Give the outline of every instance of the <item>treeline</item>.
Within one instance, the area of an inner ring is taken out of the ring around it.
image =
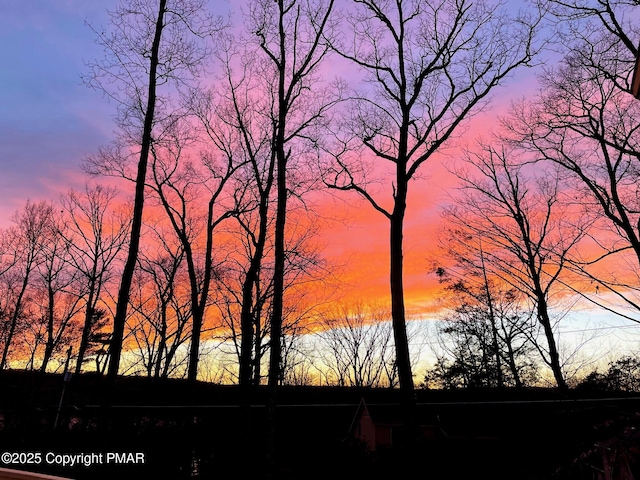
[[[118,110],[115,142],[86,159],[88,173],[129,181],[136,189],[131,205],[121,200],[114,189],[89,181],[84,192],[68,192],[57,204],[28,202],[13,218],[13,225],[2,232],[0,274],[0,368],[59,369],[69,359],[75,372],[95,369],[112,377],[124,373],[234,381],[244,385],[318,382],[343,385],[396,385],[408,393],[415,387],[404,294],[404,230],[411,180],[422,176],[461,132],[467,120],[487,108],[492,95],[517,69],[543,63],[551,47],[561,51],[560,61],[541,70],[539,94],[514,104],[489,138],[465,149],[449,166],[461,183],[443,214],[440,253],[431,268],[443,283],[445,318],[438,333],[450,343],[431,376],[446,385],[472,385],[476,367],[497,386],[532,384],[542,363],[559,389],[567,389],[567,371],[557,333],[567,299],[581,299],[634,320],[640,250],[638,175],[638,101],[630,94],[636,48],[638,7],[622,1],[572,3],[540,0],[515,13],[489,1],[387,2],[367,1],[336,5],[332,0],[249,1],[236,25],[216,14],[204,0],[140,0],[118,4],[106,29],[94,29],[105,58],[90,64],[83,81],[115,101]],[[327,193],[357,196],[388,221],[390,301],[388,312],[363,305],[326,307],[337,288],[316,236],[324,219],[316,204]],[[226,361],[211,360],[226,350]],[[466,380],[454,380],[456,368]]]

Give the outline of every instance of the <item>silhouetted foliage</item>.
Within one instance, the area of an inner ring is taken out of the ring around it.
[[[522,308],[520,296],[515,289],[500,290],[492,283],[470,286],[468,282],[474,281],[470,274],[465,281],[459,281],[448,285],[446,290],[451,306],[447,307],[447,312],[437,324],[437,333],[441,350],[434,366],[427,371],[423,385],[428,388],[460,388],[513,386],[518,387],[529,385],[535,382],[537,370],[535,340],[537,327],[532,320],[532,313]]]
[[[576,388],[586,390],[612,391],[629,392],[640,392],[640,357],[636,356],[624,356],[614,361],[610,362],[606,371],[602,373],[595,371],[587,375]]]

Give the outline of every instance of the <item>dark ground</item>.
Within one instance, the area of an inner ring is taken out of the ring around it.
[[[238,387],[203,384],[190,387],[182,380],[155,381],[131,377],[119,379],[113,392],[108,394],[104,380],[94,375],[75,376],[67,386],[57,425],[54,429],[63,383],[61,376],[12,371],[0,374],[0,453],[11,452],[16,463],[0,461],[0,467],[37,471],[78,479],[172,479],[263,478],[270,470],[277,479],[381,479],[396,478],[453,479],[480,478],[503,479],[605,479],[605,470],[615,479],[640,478],[640,399],[631,395],[575,391],[563,396],[551,390],[417,391],[419,423],[438,427],[438,436],[404,444],[398,429],[394,447],[370,452],[349,437],[349,430],[361,398],[369,405],[399,411],[400,396],[397,390],[314,387],[283,387],[278,394],[276,450],[269,456],[265,388],[252,393],[251,406],[241,409]],[[56,455],[79,453],[102,455],[103,464],[64,466],[56,464]],[[144,454],[144,463],[106,464],[106,453],[134,453],[119,460],[135,460],[138,453]],[[40,461],[33,454],[30,465],[18,463],[36,452],[42,453]]]

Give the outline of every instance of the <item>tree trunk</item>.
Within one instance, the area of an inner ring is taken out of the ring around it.
[[[275,140],[277,167],[277,203],[275,231],[274,275],[273,288],[274,293],[270,337],[270,350],[269,385],[273,388],[278,385],[281,375],[281,340],[283,316],[284,278],[285,254],[285,232],[287,201],[286,172],[287,158],[284,151],[284,137],[286,117],[286,106],[284,96],[285,68],[284,60],[285,56],[284,51],[285,44],[283,27],[281,27],[281,62],[279,85],[279,114],[277,131]]]
[[[254,304],[254,286],[257,296],[258,294],[257,283],[264,253],[264,249],[266,242],[266,237],[268,218],[268,197],[270,190],[270,180],[268,180],[268,188],[261,193],[262,197],[260,201],[259,210],[260,222],[258,238],[255,247],[255,251],[245,278],[242,289],[241,332],[241,347],[239,381],[240,386],[251,385],[253,376],[252,359],[254,340],[257,342],[258,329],[254,330],[253,308]],[[256,297],[256,303],[260,301]]]
[[[88,299],[85,311],[85,315],[82,335],[77,358],[75,370],[76,375],[80,374],[86,351],[88,347],[89,339],[93,322],[93,318],[95,310],[94,300],[96,287],[96,283],[95,278],[91,278],[89,285]]]
[[[568,387],[565,380],[560,363],[559,356],[549,315],[546,300],[543,296],[538,298],[538,318],[544,330],[549,349],[550,365],[559,390],[562,391],[567,391]]]
[[[158,345],[157,356],[154,369],[154,377],[159,379],[161,369],[164,352],[166,350],[167,320],[167,298],[163,298],[162,301],[161,322],[160,337],[160,341]],[[167,360],[165,357],[165,363]]]
[[[261,319],[262,311],[261,300],[259,300],[260,304],[256,310],[255,315],[255,343],[254,347],[253,370],[252,374],[253,376],[253,385],[257,387],[260,385],[261,378],[262,342],[262,330]],[[256,297],[259,299],[259,292]]]
[[[482,249],[482,245],[480,245],[480,251],[481,265],[483,277],[483,282],[485,289],[485,293],[487,297],[487,304],[489,317],[491,325],[492,337],[493,346],[496,364],[496,376],[498,388],[502,388],[504,383],[501,362],[500,349],[499,345],[497,328],[494,307],[485,264],[484,253]]]
[[[42,363],[40,369],[41,374],[45,372],[53,352],[55,340],[54,337],[55,305],[55,293],[50,283],[47,290],[48,296],[47,323],[47,340],[45,346],[45,350]]]
[[[22,283],[20,292],[16,301],[13,314],[11,317],[11,321],[8,334],[6,338],[1,361],[0,362],[0,371],[6,369],[8,355],[20,314],[22,307],[22,303],[28,284],[30,273],[30,267],[27,267]]]
[[[213,248],[214,210],[215,196],[209,200],[207,218],[207,236],[205,250],[205,255],[204,276],[200,291],[198,288],[195,266],[192,249],[185,232],[182,233],[181,238],[187,260],[191,288],[192,306],[192,320],[193,324],[191,340],[190,353],[188,369],[188,381],[193,384],[197,378],[199,355],[200,339],[209,292],[212,271],[213,267],[212,252]]]
[[[408,398],[413,396],[414,386],[406,327],[403,279],[403,225],[406,208],[407,182],[403,171],[399,171],[402,167],[399,164],[397,178],[398,182],[393,213],[390,218],[390,288],[391,292],[392,320],[396,358],[400,388]]]
[[[167,0],[160,0],[151,53],[147,104],[145,114],[142,140],[136,180],[135,196],[129,250],[122,277],[114,320],[113,334],[110,347],[110,355],[108,373],[109,382],[113,383],[117,376],[119,368],[131,286],[138,255],[141,231],[144,200],[144,193],[148,160],[152,137],[152,130],[154,118],[156,98],[157,69],[159,61],[159,51]]]
[[[507,341],[508,357],[508,364],[514,378],[516,388],[522,388],[522,383],[517,367],[515,359],[515,352],[513,351],[513,347],[510,340]]]
[[[200,339],[203,321],[203,316],[200,311],[194,313],[192,320],[193,322],[190,351],[188,370],[188,381],[192,383],[196,382],[199,357],[199,353]]]

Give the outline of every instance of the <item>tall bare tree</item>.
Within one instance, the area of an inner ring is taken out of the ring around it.
[[[239,170],[236,181],[243,182],[247,187],[244,197],[238,199],[242,204],[235,217],[240,228],[239,237],[245,255],[237,262],[242,274],[240,298],[234,300],[240,307],[240,332],[236,334],[234,322],[231,322],[233,336],[240,339],[239,358],[239,383],[243,386],[260,383],[260,367],[264,349],[265,329],[263,320],[268,317],[267,301],[270,282],[267,278],[269,269],[264,267],[270,246],[268,241],[273,231],[273,188],[275,176],[276,150],[272,148],[273,124],[271,113],[275,94],[269,82],[264,81],[262,68],[250,44],[239,45],[231,34],[221,41],[220,57],[224,70],[221,93],[228,108],[217,110],[221,120],[236,130],[238,151],[246,161]],[[249,263],[246,268],[242,265],[248,259]]]
[[[152,181],[150,185],[164,210],[184,252],[191,294],[192,322],[188,379],[192,382],[196,381],[201,336],[206,309],[210,302],[210,289],[214,272],[214,230],[226,219],[234,215],[237,208],[241,208],[236,200],[247,187],[239,184],[232,185],[230,181],[235,172],[244,162],[241,155],[236,154],[235,131],[229,132],[225,125],[215,121],[216,114],[210,98],[201,98],[198,106],[192,105],[203,126],[206,140],[212,144],[201,156],[201,163],[187,161],[183,156],[189,137],[193,134],[191,126],[178,122],[172,127],[171,141],[152,147]],[[203,211],[198,202],[203,202],[206,206]]]
[[[530,64],[537,50],[534,40],[541,16],[536,12],[511,18],[501,10],[501,5],[484,1],[442,0],[436,2],[359,0],[354,2],[353,12],[347,10],[346,31],[340,42],[334,43],[334,50],[361,69],[366,86],[354,94],[339,131],[349,132],[338,140],[344,145],[334,151],[335,162],[326,172],[325,181],[331,188],[356,191],[390,222],[390,283],[394,336],[400,385],[409,399],[414,385],[406,332],[403,275],[403,233],[409,183],[429,160],[458,132],[463,121],[484,108],[488,103],[491,91],[518,67]],[[383,171],[387,174],[391,203],[376,195],[376,189],[367,184],[368,176]],[[376,164],[363,165],[364,156]]]
[[[232,335],[238,349],[240,363],[239,380],[241,385],[259,384],[262,355],[270,348],[264,340],[271,337],[268,322],[272,314],[274,261],[275,216],[278,202],[275,188],[277,149],[273,148],[277,114],[276,107],[278,93],[271,73],[265,74],[264,51],[253,41],[239,45],[236,38],[228,36],[221,43],[221,60],[224,67],[223,86],[219,89],[225,100],[217,110],[220,120],[237,131],[234,144],[240,148],[231,152],[247,161],[239,170],[234,181],[247,185],[240,200],[236,218],[238,227],[232,231],[243,248],[240,256],[235,257],[237,276],[230,285],[223,285],[229,294],[223,301],[225,317],[229,319]],[[292,287],[299,279],[302,265],[310,266],[306,273],[309,278],[318,272],[317,253],[303,246],[309,242],[311,229],[304,226],[305,220],[301,219],[297,225],[288,219],[285,242],[284,290],[292,291]],[[294,145],[297,154],[287,174],[287,209],[289,214],[306,200],[300,201],[311,183],[307,169],[302,164],[304,152],[292,137],[286,141]],[[289,128],[301,127],[300,136],[315,136],[314,128],[320,119],[309,116],[307,125],[299,125],[311,111],[301,113],[297,100],[289,113]],[[291,321],[287,320],[286,303],[292,303],[284,300],[282,336],[283,358],[291,351]],[[230,311],[231,303],[240,308],[239,315]],[[270,60],[265,66],[269,72],[272,68]],[[320,101],[318,109],[326,108]],[[239,329],[234,323],[239,318]],[[287,368],[283,359],[281,368]]]
[[[317,77],[319,66],[329,50],[326,38],[333,36],[331,18],[334,0],[260,0],[251,3],[247,20],[247,27],[255,36],[253,40],[264,57],[264,72],[273,93],[270,112],[272,125],[271,144],[275,157],[276,208],[274,258],[274,297],[271,317],[269,383],[273,390],[278,385],[282,377],[282,356],[281,345],[285,282],[287,201],[291,193],[296,193],[290,181],[294,163],[303,161],[309,147],[302,140],[310,140],[313,148],[313,128],[323,121],[336,98],[329,98],[326,91],[318,90],[319,83]]]
[[[598,220],[591,233],[592,241],[574,259],[571,266],[596,285],[586,297],[612,311],[620,312],[593,294],[595,289],[608,293],[624,306],[639,310],[637,268],[640,261],[640,204],[637,193],[637,175],[640,167],[639,102],[630,94],[632,74],[638,51],[636,44],[640,31],[635,17],[640,11],[639,3],[625,0],[579,1],[550,1],[551,11],[558,21],[564,57],[558,65],[545,71],[541,77],[541,89],[537,98],[515,105],[511,116],[504,121],[508,129],[507,137],[514,145],[525,148],[543,162],[551,161],[558,165],[573,187],[575,199]],[[622,266],[629,263],[636,267],[624,272]]]
[[[125,172],[132,156],[137,156],[135,174],[127,177],[135,179],[135,196],[128,254],[124,267],[115,313],[108,376],[113,381],[117,376],[127,315],[128,299],[139,250],[148,162],[152,144],[162,138],[162,130],[172,124],[178,113],[170,98],[171,90],[181,87],[199,74],[209,51],[197,38],[211,34],[219,26],[205,11],[205,0],[135,0],[121,3],[110,14],[110,32],[98,32],[98,42],[105,50],[105,60],[90,65],[91,71],[86,77],[87,84],[102,91],[117,102],[119,111],[118,119],[121,135],[112,149],[104,149],[90,161],[90,169],[103,173]],[[164,93],[158,91],[158,87],[163,87]]]

